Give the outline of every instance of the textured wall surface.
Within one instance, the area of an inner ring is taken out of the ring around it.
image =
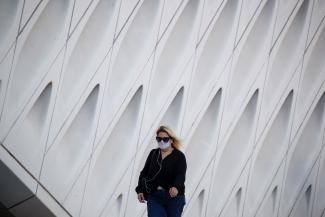
[[[325,107],[325,0],[1,0],[0,5],[0,157],[1,161],[0,202],[16,216],[49,216],[49,209],[56,216],[79,216],[146,217],[146,206],[137,202],[134,188],[148,152],[155,147],[154,131],[161,124],[170,125],[184,141],[182,149],[187,156],[186,203],[183,217],[325,217],[325,151],[324,147]]]

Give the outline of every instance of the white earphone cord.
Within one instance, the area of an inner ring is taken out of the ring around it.
[[[161,170],[162,166],[160,162],[159,161],[160,150],[158,150],[157,160],[158,166],[159,164],[159,169],[157,173],[150,179],[148,181],[145,177],[144,179],[144,183],[146,188],[146,190],[149,194],[151,191],[151,189],[147,186],[147,182],[149,182],[153,180],[154,180]]]

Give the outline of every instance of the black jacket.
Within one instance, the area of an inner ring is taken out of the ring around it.
[[[162,160],[159,148],[155,149],[152,149],[147,158],[143,169],[140,173],[138,184],[135,190],[138,193],[144,193],[145,195],[155,192],[158,186],[164,187],[163,188],[168,191],[172,187],[177,187],[179,195],[184,195],[185,189],[185,185],[184,185],[187,167],[185,155],[180,151],[174,148],[171,154],[167,156]]]

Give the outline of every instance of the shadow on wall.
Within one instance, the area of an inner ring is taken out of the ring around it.
[[[23,184],[17,176],[0,160],[0,206],[0,217],[13,217],[17,216],[22,217],[31,217],[29,216],[38,217],[55,217],[55,215],[38,199],[34,195],[28,188],[25,184]]]

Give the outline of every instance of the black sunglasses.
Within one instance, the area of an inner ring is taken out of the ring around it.
[[[170,140],[170,137],[158,137],[157,135],[156,140],[157,142],[161,142],[162,141],[166,143],[167,142]]]

